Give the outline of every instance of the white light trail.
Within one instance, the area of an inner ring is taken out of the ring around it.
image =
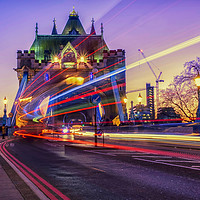
[[[96,78],[87,82],[82,85],[76,87],[62,93],[61,94],[50,99],[50,101],[53,101],[63,96],[73,92],[77,90],[85,87],[89,85],[91,85],[95,83],[110,77],[120,73],[126,71],[126,67],[125,66],[123,67],[111,72],[104,75]]]
[[[191,39],[174,46],[162,51],[150,56],[140,60],[131,64],[126,67],[127,71],[129,69],[131,69],[145,63],[159,58],[175,52],[177,51],[185,48],[196,44],[200,42],[200,36],[196,36],[198,37],[195,37]]]

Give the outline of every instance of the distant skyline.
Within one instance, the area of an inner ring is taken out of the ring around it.
[[[200,14],[199,9],[200,5],[200,1],[196,0],[123,0],[101,0],[67,1],[61,0],[57,1],[49,0],[42,0],[29,1],[21,0],[19,1],[11,0],[0,1],[1,10],[0,15],[1,18],[0,27],[1,38],[0,61],[1,72],[0,77],[0,116],[3,116],[3,99],[6,95],[8,99],[8,112],[10,112],[18,87],[17,73],[12,69],[16,67],[16,54],[17,50],[28,50],[33,42],[35,37],[35,24],[38,23],[39,29],[39,34],[50,35],[53,27],[53,19],[55,16],[58,33],[61,33],[68,19],[69,14],[74,6],[87,33],[90,33],[91,19],[95,18],[95,27],[97,34],[100,34],[100,24],[104,23],[104,38],[107,44],[110,49],[125,49],[127,61],[127,65],[142,59],[141,55],[138,51],[139,48],[144,50],[145,55],[149,56],[164,50],[199,35],[200,31]],[[183,69],[183,64],[188,61],[196,59],[196,56],[200,56],[200,43],[163,57],[152,61],[151,64],[154,69],[156,74],[159,74],[158,67],[163,73],[162,78],[166,81],[160,84],[160,88],[165,88],[172,80],[174,76],[180,73]],[[127,71],[127,91],[141,88],[145,88],[147,82],[155,86],[155,79],[147,64],[143,64]],[[132,99],[136,105],[139,92],[127,94],[130,103]],[[141,91],[142,96],[145,97],[145,92]],[[146,103],[144,97],[142,103]]]

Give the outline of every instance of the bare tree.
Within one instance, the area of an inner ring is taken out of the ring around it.
[[[194,80],[197,75],[199,75],[200,69],[200,59],[198,56],[197,59],[189,62],[184,63],[184,69],[181,73],[180,75],[175,76],[172,82],[169,86],[169,87],[164,90],[161,90],[160,95],[160,107],[173,107],[176,112],[176,113],[180,114],[183,119],[188,121],[192,121],[196,116],[196,113],[198,105],[198,97],[197,88],[195,85]]]

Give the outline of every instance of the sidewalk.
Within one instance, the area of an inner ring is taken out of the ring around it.
[[[30,188],[19,176],[10,166],[4,159],[0,153],[0,189],[1,187],[0,194],[0,200],[39,200],[39,199],[36,195]],[[0,143],[4,141],[6,141],[6,139],[2,140],[2,136],[0,139]]]

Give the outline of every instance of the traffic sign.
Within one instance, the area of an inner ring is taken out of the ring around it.
[[[104,133],[103,132],[100,128],[98,131],[97,129],[97,135],[100,136]]]
[[[13,117],[13,113],[10,112],[8,115],[11,119]]]
[[[92,96],[91,97],[91,101],[94,105],[98,105],[101,101],[101,97],[97,94],[96,94]]]

